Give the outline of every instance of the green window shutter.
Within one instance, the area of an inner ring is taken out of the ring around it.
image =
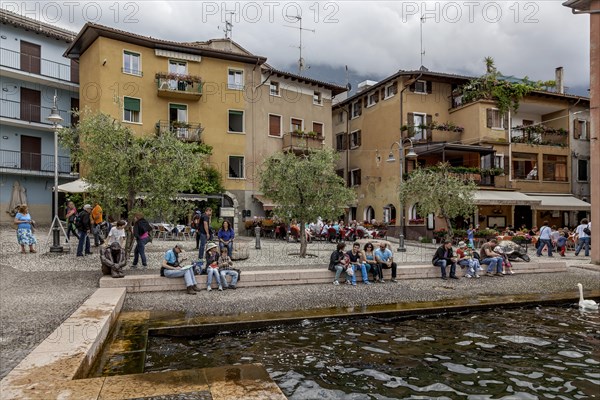
[[[169,105],[170,109],[185,110],[187,110],[187,106],[185,105],[175,104],[171,104]]]
[[[241,116],[243,115],[243,111],[230,110],[229,113],[231,115],[237,115]]]
[[[131,111],[135,111],[139,112],[141,109],[140,102],[141,104],[140,99],[136,99],[127,97],[124,97],[124,109]]]

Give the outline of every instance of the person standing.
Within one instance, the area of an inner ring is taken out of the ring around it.
[[[575,231],[578,238],[577,245],[575,252],[575,256],[578,256],[581,250],[585,247],[585,256],[588,257],[589,253],[591,238],[591,223],[587,220],[589,219],[585,218],[581,220],[580,226],[579,224]]]
[[[227,220],[223,220],[222,226],[219,230],[217,235],[219,240],[219,246],[220,250],[226,248],[228,253],[228,257],[232,257],[233,253],[233,241],[235,236],[234,231]]]
[[[123,220],[119,220],[116,224],[116,226],[112,227],[107,238],[108,245],[117,242],[121,247],[125,247],[126,237],[125,229],[127,222]]]
[[[379,247],[374,253],[378,265],[381,270],[391,268],[392,272],[391,277],[391,282],[397,282],[396,278],[397,276],[397,264],[393,260],[393,254],[389,248],[388,249],[385,242],[380,242]],[[384,283],[384,280],[380,278],[380,282]]]
[[[19,206],[17,214],[15,215],[14,222],[17,226],[17,238],[18,242],[21,247],[21,253],[26,253],[25,248],[26,245],[29,246],[29,253],[37,253],[33,246],[38,242],[33,234],[33,228],[35,224],[35,221],[33,221],[28,211],[28,207],[25,203]]]
[[[548,257],[552,257],[552,246],[553,248],[551,236],[552,231],[549,226],[549,221],[544,221],[542,226],[539,232],[539,242],[536,253],[538,257],[540,257],[545,245],[548,249]]]
[[[201,290],[197,285],[193,269],[188,267],[182,268],[180,264],[184,259],[179,260],[179,255],[183,250],[178,243],[174,248],[166,252],[161,266],[160,275],[169,278],[178,278],[183,277],[186,285],[186,293],[192,295],[196,295],[196,292]]]
[[[201,213],[198,209],[194,214],[190,225],[193,230],[194,230],[194,234],[196,241],[196,245],[195,249],[199,249],[200,238],[199,231],[201,217]]]
[[[94,246],[97,247],[105,242],[100,236],[100,226],[103,221],[103,210],[97,201],[96,201],[91,213],[92,226],[92,230],[94,238]]]
[[[446,275],[446,268],[449,264],[451,267],[449,275],[451,279],[459,279],[456,275],[456,271],[457,259],[453,256],[452,243],[450,240],[444,240],[443,244],[436,251],[432,260],[433,265],[441,268],[441,279],[446,280],[448,279]]]
[[[140,211],[134,215],[133,235],[136,240],[136,245],[134,253],[134,258],[132,268],[137,268],[139,258],[141,258],[143,268],[147,268],[147,261],[145,253],[145,246],[150,239],[150,235],[152,228]]]
[[[474,235],[476,231],[476,230],[471,223],[469,226],[469,228],[466,232],[467,234],[467,238],[470,245],[474,248]]]
[[[70,239],[71,232],[75,236],[77,236],[77,232],[75,224],[75,220],[77,215],[77,210],[72,200],[67,202],[65,217],[67,225],[67,243]]]
[[[85,245],[85,254],[88,255],[92,254],[90,247],[90,242],[88,234],[91,230],[91,218],[90,214],[93,207],[89,204],[85,204],[83,209],[78,215],[78,223],[77,227],[79,240],[76,256],[81,258],[83,255],[84,247]]]
[[[200,218],[200,225],[198,229],[199,238],[200,238],[199,250],[199,254],[198,259],[205,259],[205,248],[207,241],[211,239],[210,226],[210,220],[212,213],[212,208],[209,207],[205,209],[205,211]]]

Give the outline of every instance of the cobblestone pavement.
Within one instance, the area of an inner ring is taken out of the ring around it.
[[[241,313],[292,310],[336,306],[359,306],[407,301],[427,301],[468,296],[528,293],[545,293],[575,291],[577,282],[583,282],[586,290],[600,290],[600,273],[571,267],[568,273],[558,275],[546,274],[520,275],[504,278],[487,278],[446,282],[439,280],[415,280],[356,287],[321,285],[269,287],[220,292],[200,292],[196,297],[179,292],[140,293],[126,296],[125,310],[148,309],[182,311],[191,315]],[[47,254],[49,243],[47,227],[38,229],[38,254],[20,254],[14,230],[4,226],[0,231],[0,377],[4,377],[23,358],[86,300],[96,289],[101,275],[97,250],[93,256],[75,257],[76,239],[64,246],[72,252],[60,255]],[[299,244],[263,239],[260,250],[254,249],[254,238],[239,238],[248,243],[249,259],[235,263],[241,269],[274,269],[306,267],[328,264],[330,254],[335,248],[335,243],[317,242],[308,245],[309,258],[301,259],[289,253],[299,252]],[[178,242],[155,239],[147,248],[149,269],[125,270],[126,274],[157,274],[164,252]],[[396,253],[396,259],[403,263],[429,263],[436,246],[407,242],[407,253]],[[571,254],[565,259],[569,265],[589,263],[589,258],[581,257],[576,258]],[[191,259],[195,259],[195,241],[182,241]],[[542,257],[540,261],[555,260]]]

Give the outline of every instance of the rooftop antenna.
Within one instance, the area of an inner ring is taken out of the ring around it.
[[[421,48],[420,49],[420,53],[421,69],[424,68],[423,59],[426,52],[423,47],[423,26],[425,22],[428,17],[424,15],[421,15],[420,20],[420,44]]]
[[[315,33],[315,30],[313,29],[302,28],[302,17],[298,15],[294,16],[286,15],[286,17],[296,19],[299,23],[299,27],[294,26],[284,25],[284,26],[300,30],[299,31],[299,43],[298,50],[299,48],[298,71],[299,73],[305,70],[311,68],[306,66],[305,65],[304,60],[302,56],[302,30],[311,31],[309,32]]]
[[[233,23],[232,25],[233,15],[235,15],[235,12],[227,12],[225,16],[225,26],[223,30],[225,34],[225,39],[231,39],[232,33]]]

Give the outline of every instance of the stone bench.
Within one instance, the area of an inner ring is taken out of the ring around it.
[[[331,283],[334,278],[334,273],[328,270],[326,264],[318,267],[274,270],[242,270],[241,279],[237,284],[237,288],[251,287]],[[185,290],[185,284],[183,278],[170,279],[156,275],[127,275],[123,278],[117,279],[105,276],[100,279],[100,288],[110,288],[125,287],[128,292],[139,292],[177,290]],[[441,278],[440,268],[425,264],[418,265],[404,265],[398,266],[398,280],[416,279]],[[562,261],[540,263],[536,262],[514,264],[515,274],[567,272],[566,263]],[[196,278],[200,287],[206,287],[206,275],[198,275]],[[390,268],[383,271],[385,280],[389,280],[391,273]],[[358,272],[357,281],[362,283],[362,275]],[[213,279],[213,289],[217,285]],[[343,281],[346,274],[342,274]],[[369,274],[370,281],[373,275]]]

